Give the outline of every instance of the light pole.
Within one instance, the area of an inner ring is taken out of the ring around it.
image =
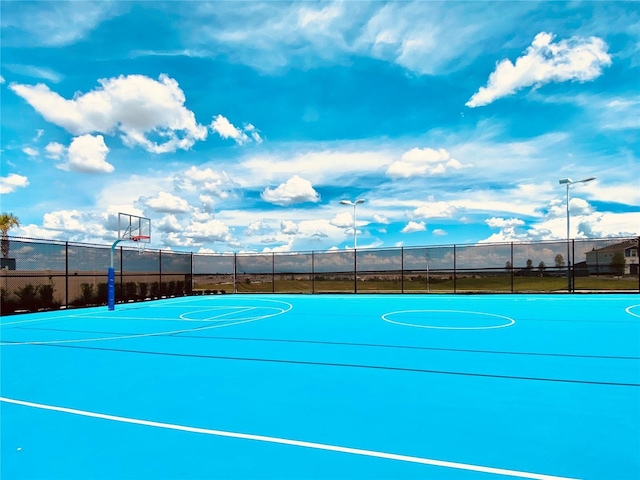
[[[354,202],[349,200],[342,200],[341,199],[340,204],[353,206],[354,213],[353,214],[353,219],[354,239],[354,251],[356,248],[357,235],[356,220],[356,206],[365,202],[365,199],[358,199]]]
[[[586,183],[592,181],[596,179],[596,177],[589,177],[584,179],[576,181],[573,181],[569,178],[564,178],[559,180],[559,184],[566,185],[566,211],[567,233],[567,267],[568,289],[570,293],[573,290],[572,285],[571,269],[570,254],[570,224],[569,189],[570,185],[581,183]]]

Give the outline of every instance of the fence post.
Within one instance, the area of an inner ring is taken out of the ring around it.
[[[354,293],[357,293],[357,252],[354,244],[354,289]]]
[[[120,246],[120,279],[118,297],[121,298],[123,297],[123,290],[124,286],[123,279],[123,248],[124,247]],[[115,284],[114,286],[114,292],[115,290]]]
[[[510,247],[510,277],[511,293],[514,293],[514,254],[513,256],[514,251],[513,242],[511,242]]]
[[[401,293],[404,293],[404,249],[405,248],[401,247]]]
[[[571,279],[570,281],[571,293],[575,292],[575,239],[571,239],[571,251],[572,249],[571,255],[573,262],[572,260],[571,267]]]
[[[315,252],[313,251],[311,252],[312,268],[312,294],[315,294]]]
[[[160,250],[158,251],[159,255],[159,259],[158,257],[159,263],[158,265],[159,269],[159,293],[161,298],[163,294],[162,274],[162,251]]]
[[[272,294],[275,293],[275,252],[272,252]]]
[[[68,308],[69,304],[69,253],[68,251],[69,243],[67,240],[65,243],[65,307]]]
[[[457,253],[456,246],[454,243],[453,250],[453,285],[454,293],[457,293],[457,274],[456,269],[457,259],[456,257]]]
[[[234,293],[237,293],[237,255],[234,251],[233,259],[234,257],[233,266],[233,289]]]
[[[194,278],[193,271],[194,273],[194,268],[193,261],[194,257],[193,256],[193,252],[190,252],[190,282],[189,295],[193,294]]]

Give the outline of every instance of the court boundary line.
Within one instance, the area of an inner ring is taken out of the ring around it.
[[[471,372],[436,370],[395,366],[339,363],[304,360],[298,360],[271,358],[239,357],[215,355],[139,350],[71,345],[46,344],[42,346],[49,347],[68,348],[116,352],[147,355],[152,355],[221,360],[270,363],[321,366],[328,367],[355,368],[396,371],[415,373],[492,378],[511,380],[534,381],[594,385],[621,387],[640,387],[640,383],[613,382],[589,380],[537,377]]]
[[[6,346],[27,345],[53,345],[71,343],[77,343],[94,342],[135,338],[141,338],[166,335],[168,336],[182,333],[199,331],[232,326],[262,320],[287,313],[293,309],[293,305],[289,302],[274,300],[263,299],[260,301],[269,301],[276,303],[284,304],[290,308],[285,310],[283,306],[280,311],[276,313],[244,319],[230,323],[212,325],[201,327],[160,332],[154,332],[142,334],[135,334],[111,337],[97,337],[85,339],[68,339],[48,341],[12,342],[0,341],[0,347]],[[74,315],[55,317],[61,319],[67,317],[73,317]],[[103,318],[100,315],[93,318]],[[175,321],[185,321],[183,320],[174,320]],[[52,318],[46,318],[47,321]],[[247,308],[246,306],[241,308]]]
[[[120,416],[32,402],[4,397],[0,397],[0,401],[17,405],[99,419],[158,428],[223,437],[241,439],[328,451],[414,463],[453,469],[470,471],[537,480],[578,480],[571,477],[564,477],[492,467],[420,457],[328,444],[253,434],[212,429],[160,422]]]

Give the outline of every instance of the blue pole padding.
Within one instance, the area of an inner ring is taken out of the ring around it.
[[[113,267],[109,267],[108,272],[108,310],[114,310],[115,306],[115,271]]]

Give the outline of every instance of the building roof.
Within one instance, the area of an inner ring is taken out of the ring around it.
[[[634,239],[635,240],[627,240],[616,244],[608,245],[602,248],[597,249],[594,247],[591,252],[612,252],[623,251],[629,248],[635,247],[638,248],[638,240]]]

